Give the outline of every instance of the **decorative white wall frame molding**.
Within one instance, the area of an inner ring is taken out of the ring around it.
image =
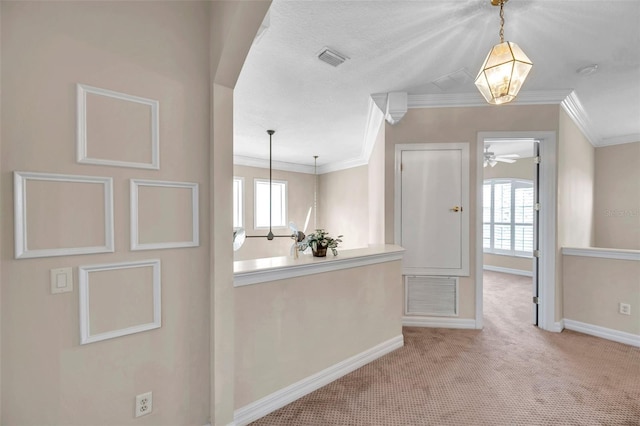
[[[199,246],[199,187],[198,183],[131,179],[130,182],[130,221],[131,233],[130,250],[145,250],[175,248],[195,247]],[[139,204],[139,187],[149,187],[170,188],[187,189],[191,190],[191,201],[192,239],[184,241],[158,242],[146,243],[140,241]]]
[[[161,327],[161,261],[157,259],[108,264],[79,266],[79,287],[80,343],[86,344],[154,329]],[[92,334],[91,330],[90,315],[90,273],[132,268],[139,268],[142,267],[152,267],[153,273],[152,283],[153,289],[153,321],[148,323],[136,325],[121,329],[113,330],[96,334]]]
[[[398,335],[367,350],[342,361],[319,372],[303,379],[234,411],[234,423],[239,426],[244,426],[314,391],[367,364],[391,352],[404,346],[404,340],[402,335]]]
[[[73,255],[114,252],[113,180],[109,177],[101,177],[31,172],[14,171],[14,221],[15,255],[16,259]],[[27,217],[27,185],[29,181],[44,181],[64,183],[84,183],[102,185],[104,201],[104,245],[98,246],[76,247],[66,247],[39,249],[29,249],[27,241],[28,234]]]
[[[82,84],[77,84],[77,162],[85,164],[138,168],[149,169],[159,169],[159,102],[155,100],[90,86]],[[151,111],[151,120],[150,127],[151,139],[149,142],[151,146],[151,161],[148,163],[119,160],[96,158],[88,157],[87,118],[87,94],[91,94],[108,97],[120,100],[137,103],[148,106]]]

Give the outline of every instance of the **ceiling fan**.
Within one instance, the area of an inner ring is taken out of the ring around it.
[[[498,162],[513,163],[520,157],[518,154],[511,154],[497,155],[493,152],[489,152],[490,144],[485,146],[484,156],[483,167],[489,166],[494,167]]]

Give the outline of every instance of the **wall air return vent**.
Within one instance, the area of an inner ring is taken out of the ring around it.
[[[430,316],[458,316],[458,277],[413,276],[405,276],[405,315]]]
[[[341,54],[326,47],[324,47],[318,54],[318,58],[324,62],[334,67],[336,67],[344,62],[349,58]]]

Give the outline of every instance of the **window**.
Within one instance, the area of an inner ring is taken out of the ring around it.
[[[533,182],[528,180],[514,179],[486,179],[483,186],[483,246],[484,252],[519,256],[531,256],[533,249],[533,235],[534,203]]]
[[[287,221],[287,181],[274,181],[272,183],[272,194],[271,221],[272,227],[286,227]],[[255,228],[269,228],[269,201],[270,197],[269,190],[269,180],[255,179]]]
[[[244,190],[244,178],[240,177],[234,177],[233,182],[233,227],[242,227],[243,225],[244,211],[243,213],[244,205],[244,200],[243,196]]]

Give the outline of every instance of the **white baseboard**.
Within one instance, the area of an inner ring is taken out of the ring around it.
[[[533,276],[533,273],[530,271],[515,269],[501,267],[488,265],[483,265],[483,269],[486,270],[490,271],[506,273],[516,275],[531,277]]]
[[[234,411],[234,423],[238,426],[244,426],[316,390],[365,365],[403,346],[404,340],[402,335],[398,335],[367,350],[349,358],[271,394]]]
[[[559,333],[560,332],[565,328],[564,323],[564,319],[561,319],[560,321],[552,323],[551,327],[545,329],[546,331],[555,332]]]
[[[640,335],[633,334],[616,330],[576,321],[568,319],[564,319],[564,324],[565,328],[571,330],[587,334],[625,344],[637,347],[640,347]]]
[[[475,319],[446,318],[446,317],[441,318],[435,317],[403,316],[402,321],[402,326],[404,326],[438,328],[467,329],[476,329],[476,323]]]

